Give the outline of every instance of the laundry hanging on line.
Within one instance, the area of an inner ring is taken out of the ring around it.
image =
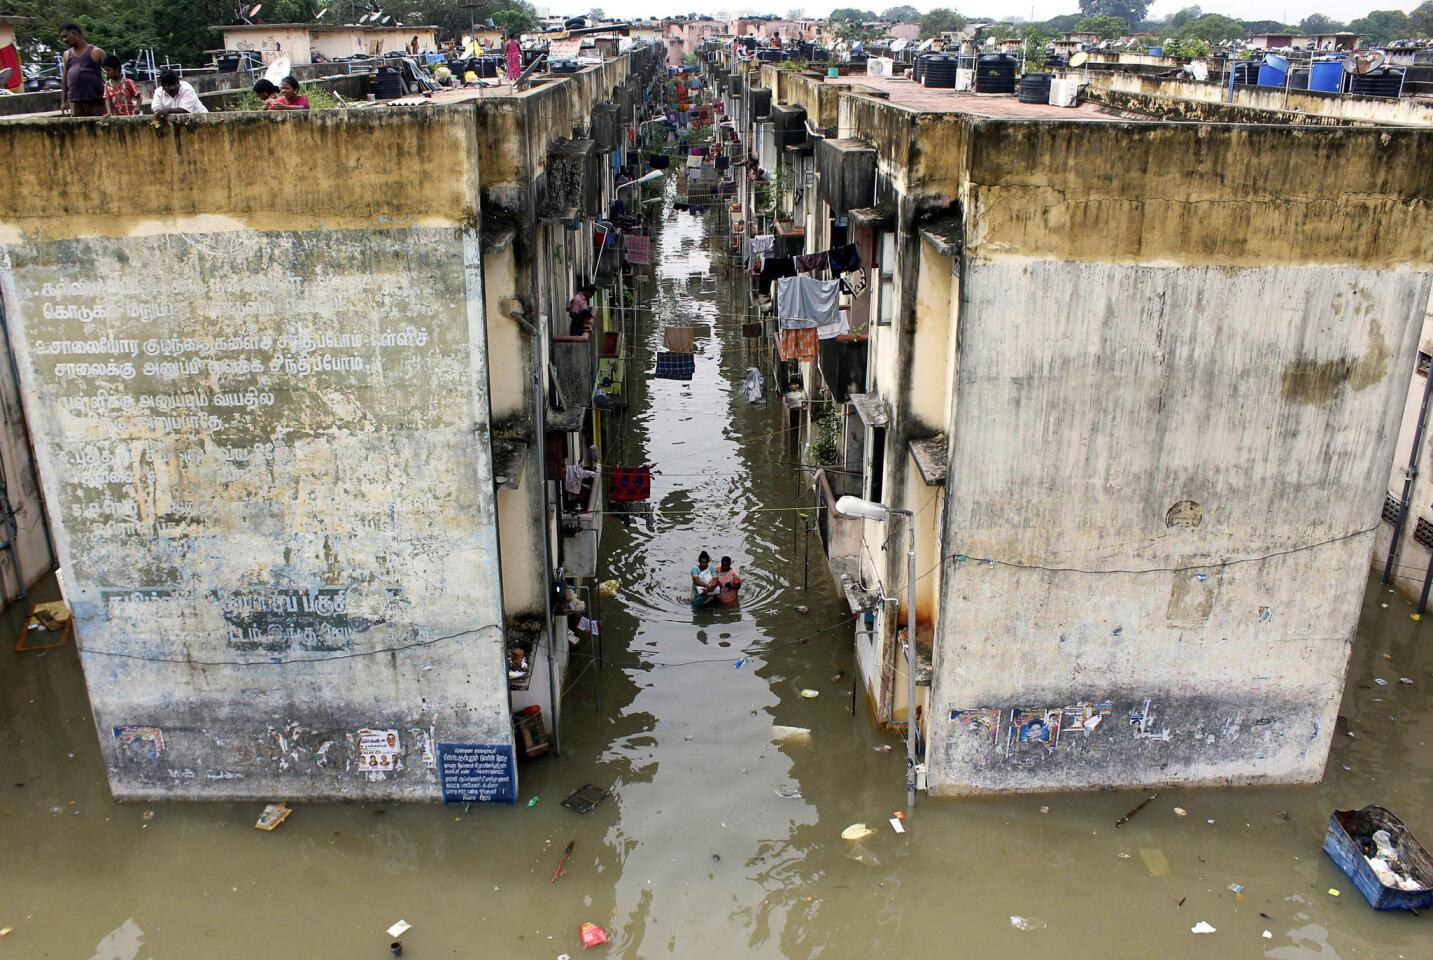
[[[815,328],[802,328],[800,329],[784,329],[780,331],[780,338],[778,342],[778,352],[781,359],[787,361],[813,362],[817,359],[819,347],[819,339]]]
[[[751,238],[750,251],[753,255],[761,255],[770,253],[774,250],[775,240],[775,236],[770,234],[765,235],[758,235]]]
[[[744,323],[742,329],[742,334],[744,338],[751,339],[758,339],[762,337],[764,333],[764,325],[758,321],[754,323]]]
[[[804,277],[785,277],[776,280],[777,296],[777,316],[783,328],[813,327],[835,323],[838,318],[840,289],[838,281],[825,281]]]
[[[800,273],[810,273],[829,269],[829,259],[826,251],[812,254],[800,255],[795,258],[795,268]]]
[[[689,381],[693,379],[695,367],[694,355],[690,353],[659,352],[656,357],[656,367],[654,377],[661,379],[667,379]]]
[[[833,272],[842,273],[858,269],[861,265],[859,249],[855,244],[844,244],[830,249],[827,253],[829,266]]]
[[[609,500],[618,503],[626,503],[649,500],[651,495],[651,474],[650,467],[605,467]]]
[[[628,234],[624,236],[624,246],[626,262],[637,265],[649,265],[651,261],[651,238],[643,235]]]
[[[694,329],[688,325],[666,326],[663,336],[663,347],[672,354],[694,354]]]
[[[854,297],[858,298],[866,292],[868,284],[865,267],[845,272],[840,275],[840,281],[844,292]]]

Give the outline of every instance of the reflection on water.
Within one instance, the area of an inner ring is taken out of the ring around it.
[[[1426,918],[1373,913],[1319,850],[1330,809],[1381,801],[1433,839],[1429,655],[1405,604],[1372,581],[1343,711],[1355,736],[1337,737],[1326,782],[1307,788],[1166,791],[1119,831],[1112,824],[1144,794],[1095,794],[957,802],[922,800],[899,837],[886,822],[905,802],[901,744],[851,712],[851,636],[846,613],[813,547],[810,589],[803,593],[793,453],[778,399],[750,406],[739,389],[746,369],[735,280],[706,239],[716,217],[667,211],[630,377],[632,391],[613,462],[654,466],[652,519],[605,525],[602,577],[620,581],[619,597],[603,601],[604,668],[579,658],[566,706],[562,756],[523,769],[523,803],[511,808],[302,804],[277,832],[255,832],[256,804],[117,805],[109,802],[73,650],[8,659],[0,678],[0,927],[14,926],[0,950],[17,956],[211,958],[386,956],[389,924],[407,919],[406,957],[579,955],[578,925],[595,920],[612,933],[609,957],[1018,957],[1037,951],[1080,957],[1412,958],[1433,955],[1433,930]],[[700,549],[731,556],[747,581],[740,609],[692,612],[687,575]],[[703,323],[691,383],[647,378],[666,322]],[[564,795],[589,782],[612,788],[612,796],[584,817],[559,806]],[[576,844],[565,877],[548,882],[569,840]],[[839,838],[856,821],[877,831],[858,843]],[[1190,934],[1204,920],[1217,934]]]

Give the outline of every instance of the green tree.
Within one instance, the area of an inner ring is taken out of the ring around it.
[[[1167,41],[1163,47],[1164,55],[1168,57],[1191,59],[1201,58],[1209,55],[1212,49],[1209,42],[1196,37],[1177,37]]]
[[[832,22],[857,22],[876,19],[875,14],[871,11],[862,10],[858,8],[838,8],[831,11],[828,19]]]
[[[1265,20],[1249,21],[1239,21],[1247,36],[1251,36],[1263,34],[1281,34],[1298,32],[1293,28],[1276,20]]]
[[[1149,0],[1080,0],[1079,5],[1080,12],[1086,17],[1111,16],[1120,18],[1128,24],[1137,23],[1143,20],[1150,5]]]
[[[1316,13],[1303,18],[1299,24],[1299,30],[1305,35],[1326,34],[1340,31],[1345,28],[1345,24],[1322,14]]]
[[[1433,37],[1433,0],[1425,0],[1409,13],[1409,18],[1414,31],[1418,36],[1426,38]]]
[[[1084,18],[1084,14],[1075,14],[1062,15],[1051,18],[1044,24],[1057,34],[1061,34],[1071,32],[1077,23]]]
[[[1176,33],[1176,37],[1201,39],[1212,44],[1231,39],[1242,38],[1246,33],[1241,23],[1226,16],[1215,14],[1207,14],[1187,23]]]
[[[891,22],[900,23],[919,23],[921,18],[920,11],[913,6],[903,5],[890,8],[881,13],[880,19]]]
[[[1170,31],[1176,31],[1186,23],[1197,19],[1203,14],[1200,7],[1196,5],[1180,9],[1169,17],[1165,24],[1165,28]]]
[[[1366,45],[1383,46],[1395,40],[1411,38],[1415,32],[1413,22],[1407,13],[1397,10],[1375,10],[1364,17],[1351,22],[1348,27],[1351,31],[1364,35]]]
[[[921,17],[920,22],[921,29],[920,35],[923,39],[937,36],[945,31],[953,31],[961,29],[967,22],[965,18],[955,10],[946,8],[936,8]]]
[[[1126,20],[1120,17],[1108,15],[1086,17],[1077,23],[1073,32],[1094,34],[1105,40],[1116,39],[1124,35],[1128,29],[1128,24]]]

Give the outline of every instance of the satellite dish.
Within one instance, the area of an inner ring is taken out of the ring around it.
[[[254,5],[249,11],[248,16],[252,18],[257,16],[263,8],[263,4],[259,3]]]
[[[1070,57],[1069,64],[1072,67],[1078,67],[1084,65],[1088,59],[1088,54],[1084,51],[1080,51]]]
[[[325,7],[318,13],[316,15],[314,19],[317,21],[322,19],[327,13],[329,8]]]
[[[1345,72],[1360,75],[1366,74],[1376,69],[1382,65],[1385,59],[1384,54],[1379,51],[1364,51],[1353,54],[1343,59],[1343,67]]]
[[[281,57],[270,63],[265,72],[265,79],[277,86],[292,73],[290,61],[286,58]]]
[[[381,23],[386,24],[390,23],[393,19],[391,15],[385,15],[382,19]]]
[[[1195,60],[1188,65],[1188,69],[1194,80],[1202,82],[1208,78],[1209,72],[1207,63],[1201,60]]]
[[[896,53],[900,52],[906,49],[909,43],[909,41],[905,38],[898,38],[891,43],[889,48],[891,52]]]

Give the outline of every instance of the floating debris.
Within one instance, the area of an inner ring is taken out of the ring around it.
[[[1205,921],[1200,921],[1191,928],[1191,932],[1195,934],[1212,934],[1216,932],[1216,928]]]
[[[1047,926],[1045,922],[1036,918],[1029,918],[1016,915],[1010,915],[1010,924],[1017,929],[1024,931],[1043,929]]]
[[[267,805],[256,822],[255,828],[266,831],[271,831],[284,822],[293,810],[283,803]]]
[[[1140,812],[1151,802],[1159,796],[1158,791],[1148,797],[1114,823],[1117,829],[1129,821]]]
[[[842,831],[841,838],[848,841],[859,841],[874,835],[875,831],[862,822],[852,824]]]

